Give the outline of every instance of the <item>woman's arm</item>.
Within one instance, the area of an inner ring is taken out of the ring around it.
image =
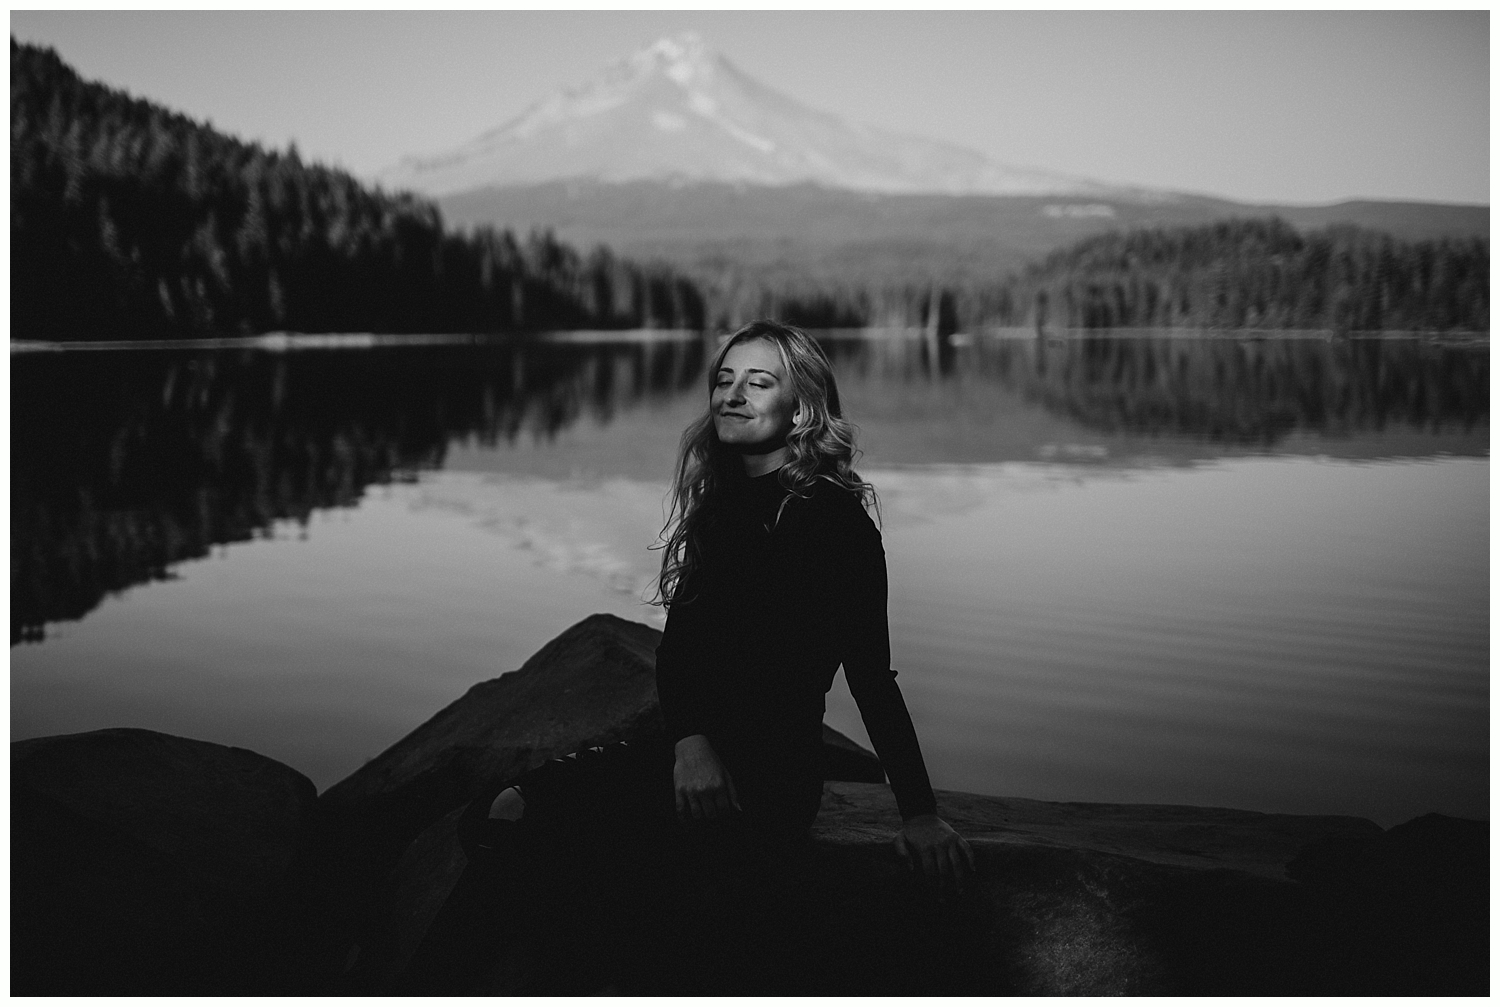
[[[701,659],[701,647],[695,648],[692,642],[697,639],[695,612],[686,605],[671,612],[656,654],[656,674],[658,695],[668,739],[674,743],[674,765],[673,780],[677,814],[682,821],[712,819],[726,816],[741,808],[732,778],[718,757],[705,733],[708,721],[706,699],[702,692],[703,675],[695,673],[695,663]]]
[[[934,812],[936,806],[917,736],[890,662],[885,555],[878,531],[866,516],[858,512],[847,522],[842,535],[828,537],[836,553],[826,561],[834,579],[828,594],[833,611],[830,625],[835,632],[846,679],[872,742],[890,780],[903,819]]]
[[[871,740],[889,778],[904,823],[896,839],[895,846],[910,867],[947,887],[962,891],[974,867],[973,854],[966,841],[936,814],[936,804],[914,727],[891,665],[887,605],[888,586],[884,551],[879,532],[862,512],[839,544],[840,555],[830,566],[840,572],[830,596],[835,600],[835,618],[845,676]]]
[[[670,612],[662,640],[656,649],[656,684],[665,730],[669,740],[675,742],[690,736],[703,734],[708,720],[706,698],[702,693],[702,675],[693,675],[695,659],[689,641],[693,634],[690,626],[683,625],[690,620],[688,612]]]

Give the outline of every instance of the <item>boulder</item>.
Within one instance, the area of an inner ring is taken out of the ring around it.
[[[1030,993],[1035,994],[1379,992],[1391,971],[1372,968],[1357,947],[1359,930],[1340,914],[1347,889],[1288,877],[1286,865],[1319,850],[1378,850],[1391,843],[1373,822],[1347,817],[1272,815],[1216,808],[1062,803],[942,792],[940,811],[973,842],[980,868],[977,891],[961,902],[940,905],[905,872],[888,843],[900,821],[877,759],[835,732],[824,733],[830,776],[807,870],[787,889],[791,903],[776,924],[798,950],[784,961],[773,955],[741,974],[719,970],[711,986],[693,987],[691,961],[654,960],[654,971],[596,944],[588,949],[589,969],[565,966],[536,992],[589,992],[601,969],[617,968],[612,988],[641,993]],[[467,861],[455,837],[458,816],[484,783],[570,751],[631,737],[656,725],[653,678],[654,630],[607,616],[593,616],[562,634],[516,672],[480,685],[322,798],[386,843],[363,912],[359,954],[341,989],[347,993],[420,992],[405,969],[465,876]],[[1433,991],[1474,991],[1473,973],[1455,965],[1444,979],[1425,974]],[[505,992],[517,971],[499,961],[502,984],[475,991]]]
[[[1489,856],[1488,823],[1430,813],[1372,836],[1330,837],[1306,846],[1288,866],[1287,874],[1301,881],[1308,894],[1305,914],[1308,925],[1340,937],[1348,970],[1358,977],[1350,984],[1310,987],[1313,992],[1336,993],[1346,992],[1412,996],[1439,993],[1482,995],[1488,992]]]
[[[737,882],[709,857],[670,877],[673,896],[644,910],[610,899],[639,861],[601,826],[597,841],[616,855],[601,889],[592,876],[541,902],[507,905],[490,883],[528,860],[469,864],[455,833],[462,811],[487,783],[580,748],[633,738],[657,726],[651,628],[595,615],[555,639],[516,672],[479,685],[321,798],[295,770],[245,750],[124,728],[12,744],[12,993],[44,994],[432,993],[421,984],[454,972],[407,967],[426,941],[423,962],[474,962],[475,993],[1107,995],[1482,994],[1488,992],[1488,825],[1431,814],[1386,831],[1363,819],[1171,806],[1062,803],[939,792],[939,811],[972,842],[979,871],[966,897],[941,899],[903,866],[889,844],[900,820],[876,759],[835,732],[824,732],[831,777],[807,855]],[[474,935],[454,906],[503,913],[523,939],[510,947],[487,946],[489,930],[445,945],[443,934]],[[590,922],[587,940],[542,940],[543,958],[526,958],[524,940],[576,922],[579,905]]]
[[[966,899],[941,902],[914,880],[890,847],[899,819],[889,788],[880,785],[830,781],[814,831],[812,854],[795,884],[795,903],[776,916],[784,951],[764,954],[744,973],[715,971],[712,988],[692,986],[693,963],[666,958],[645,971],[624,958],[609,987],[626,993],[1092,995],[1295,991],[1307,974],[1306,959],[1277,935],[1299,915],[1298,886],[1282,877],[1282,867],[1304,845],[1331,837],[1364,840],[1381,835],[1378,826],[1358,818],[1259,814],[1225,809],[1061,803],[939,792],[940,812],[971,840],[980,867],[975,888]],[[365,961],[361,991],[389,991],[465,872],[466,860],[456,838],[457,811],[427,829],[408,849],[389,880],[386,925],[392,935],[383,958]],[[540,977],[527,992],[577,993],[578,972]],[[609,949],[589,946],[589,966],[598,971]]]
[[[1316,886],[1361,888],[1392,893],[1437,892],[1474,896],[1487,892],[1488,862],[1488,823],[1454,818],[1433,812],[1379,833],[1336,838],[1330,837],[1304,847],[1287,867],[1288,875]]]
[[[824,780],[831,781],[885,783],[886,778],[882,765],[875,754],[824,723],[823,728]]]
[[[825,865],[822,876],[839,913],[862,912],[913,922],[897,931],[922,933],[921,941],[887,940],[869,959],[837,976],[809,977],[823,989],[854,988],[895,993],[931,992],[1048,995],[1294,994],[1329,964],[1283,937],[1302,914],[1299,887],[1286,879],[1283,866],[1310,842],[1368,839],[1381,833],[1375,823],[1352,817],[1279,815],[1218,808],[1058,802],[939,792],[940,813],[971,842],[978,862],[978,898],[962,913],[921,914],[890,876],[904,873],[889,852],[889,840],[898,823],[893,800],[885,788],[853,784],[830,784],[813,833]]]
[[[570,627],[527,660],[520,669],[477,684],[348,777],[329,788],[318,799],[337,829],[327,854],[331,868],[343,873],[352,891],[364,890],[384,876],[409,844],[428,825],[467,802],[492,781],[519,774],[569,752],[628,739],[660,724],[654,677],[654,651],[661,634],[649,626],[598,613]]]
[[[486,786],[572,752],[637,738],[661,727],[655,683],[655,651],[661,633],[649,626],[597,613],[570,627],[512,672],[478,684],[358,770],[323,793],[318,801],[332,823],[319,855],[325,869],[319,873],[335,928],[357,947],[367,969],[374,960],[383,969],[406,952],[392,950],[388,900],[387,879],[397,861],[423,830],[466,805]],[[885,776],[876,755],[824,725],[825,769],[831,778],[881,782]],[[441,891],[441,885],[413,896],[424,907]]]
[[[367,865],[370,875],[382,876],[423,829],[475,797],[485,785],[536,767],[548,760],[590,747],[637,738],[661,725],[655,685],[655,650],[661,634],[650,626],[596,613],[569,628],[526,661],[520,669],[478,684],[364,766],[323,793],[319,801],[350,838],[338,857]],[[885,778],[876,756],[825,725],[824,744],[830,778],[880,782]]]
[[[113,729],[11,743],[12,994],[226,994],[283,993],[306,987],[311,944],[298,898],[305,845],[315,825],[316,791],[309,779],[285,765],[246,750],[135,729]]]

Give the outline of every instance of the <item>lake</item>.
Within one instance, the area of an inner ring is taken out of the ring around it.
[[[1388,826],[1429,811],[1488,818],[1488,339],[1126,334],[928,336],[887,332],[825,336],[865,452],[859,471],[877,487],[890,572],[893,657],[937,787],[1037,799],[1215,805],[1267,811],[1359,814]],[[250,748],[295,766],[325,789],[479,681],[512,669],[567,626],[598,610],[661,625],[662,611],[647,605],[677,435],[706,402],[703,373],[713,342],[695,334],[573,334],[518,341],[271,340],[261,345],[12,352],[12,739],[130,725]],[[828,702],[828,722],[863,742],[857,712],[840,678]]]

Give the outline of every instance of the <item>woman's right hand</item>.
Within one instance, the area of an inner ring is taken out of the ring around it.
[[[678,819],[703,821],[728,817],[732,812],[741,810],[733,781],[713,750],[706,736],[699,734],[680,739],[675,745],[674,786]]]

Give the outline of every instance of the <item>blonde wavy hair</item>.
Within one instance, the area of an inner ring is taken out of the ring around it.
[[[776,516],[778,523],[791,497],[808,498],[816,482],[823,480],[854,493],[865,507],[879,509],[874,488],[854,471],[853,465],[860,453],[855,443],[855,427],[843,418],[838,390],[829,359],[821,347],[802,330],[770,320],[756,320],[727,336],[712,360],[706,376],[710,396],[718,371],[730,349],[740,343],[763,340],[776,346],[800,409],[800,419],[786,438],[791,457],[777,475],[787,493]],[[740,456],[720,443],[710,407],[684,431],[680,442],[668,520],[661,533],[662,564],[654,602],[668,607],[681,600],[681,590],[701,561],[701,534],[710,509],[727,476],[741,465]]]

